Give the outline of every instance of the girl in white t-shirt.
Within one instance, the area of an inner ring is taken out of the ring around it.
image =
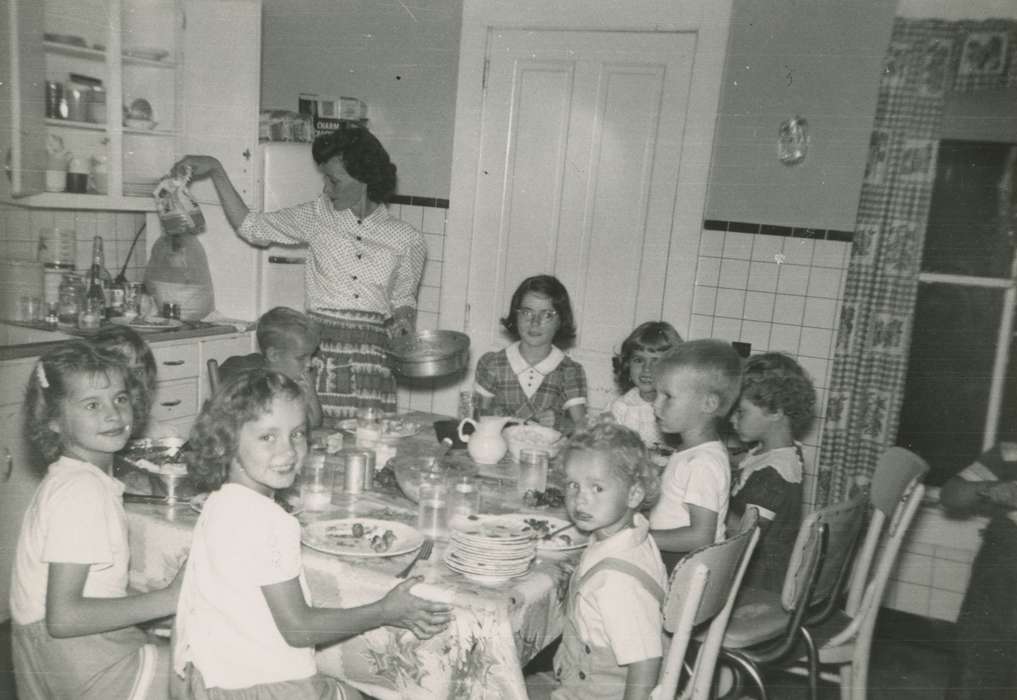
[[[613,400],[609,409],[616,421],[638,433],[649,450],[665,450],[668,455],[671,451],[654,415],[653,404],[656,393],[654,386],[654,369],[659,358],[679,345],[683,340],[671,324],[661,321],[648,321],[637,326],[622,343],[619,353],[612,358],[615,380],[623,395]]]
[[[366,605],[348,609],[312,607],[301,563],[300,523],[274,502],[275,491],[291,486],[307,451],[305,400],[300,386],[280,372],[259,368],[239,374],[225,384],[204,406],[190,435],[189,472],[198,485],[212,489],[196,525],[177,612],[173,668],[183,677],[188,697],[228,699],[284,698],[288,700],[359,697],[359,693],[334,678],[317,674],[313,646],[339,641],[383,625],[405,627],[423,640],[443,630],[451,619],[449,606],[415,597],[408,590],[422,579],[413,578],[393,588],[382,600]]]
[[[136,625],[174,613],[181,576],[165,589],[130,596],[127,591],[129,555],[127,522],[122,503],[123,485],[111,476],[114,453],[124,447],[132,432],[136,411],[149,397],[118,354],[73,340],[41,358],[30,378],[26,399],[26,430],[37,453],[52,461],[25,514],[17,546],[11,592],[13,661],[18,695],[21,700],[50,699],[166,698],[169,693],[169,651],[167,645],[152,644]]]

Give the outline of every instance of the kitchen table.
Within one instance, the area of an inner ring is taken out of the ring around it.
[[[377,698],[471,698],[526,699],[521,667],[561,633],[567,574],[579,553],[541,552],[526,575],[494,586],[477,584],[450,570],[442,561],[446,543],[438,541],[429,560],[418,562],[412,573],[425,579],[425,593],[449,600],[454,607],[454,619],[446,631],[426,641],[403,629],[382,627],[351,639],[318,649],[317,658],[320,671],[343,679]],[[165,585],[185,558],[198,514],[185,504],[130,503],[126,506],[130,533],[132,586],[142,590]],[[375,601],[399,582],[393,576],[412,560],[413,552],[393,557],[361,558],[336,556],[303,547],[303,565],[315,605],[351,607]],[[372,491],[352,497],[338,498],[343,503],[323,512],[299,514],[303,523],[327,518],[366,517],[415,523],[415,505],[395,492]],[[499,512],[522,509],[514,492],[513,465],[507,463],[489,469],[494,478],[504,476],[505,499],[487,490],[481,510]],[[402,454],[429,454],[438,446],[430,422],[440,417],[415,413],[407,417],[427,425],[417,436],[390,442]],[[562,512],[532,509],[535,518],[542,514],[562,517]],[[468,459],[462,450],[452,460]]]

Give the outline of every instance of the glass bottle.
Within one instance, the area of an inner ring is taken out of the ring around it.
[[[92,288],[93,284],[97,283],[104,300],[103,307],[106,308],[111,305],[111,291],[113,284],[113,279],[105,265],[103,245],[103,241],[101,236],[95,236],[93,240],[93,248],[92,263],[89,274],[89,294],[93,295]],[[94,296],[98,299],[98,293]]]

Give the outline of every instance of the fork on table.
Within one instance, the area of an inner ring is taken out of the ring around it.
[[[412,561],[401,571],[395,576],[398,578],[407,578],[415,565],[419,561],[429,559],[433,549],[433,540],[429,539],[425,539]]]

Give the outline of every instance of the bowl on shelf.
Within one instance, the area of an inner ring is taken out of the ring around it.
[[[124,126],[131,129],[144,130],[152,130],[158,123],[150,119],[144,119],[130,118],[124,118]]]
[[[565,441],[559,431],[536,424],[526,424],[522,425],[513,425],[505,428],[502,434],[506,441],[510,452],[514,460],[518,462],[521,449],[534,449],[547,451],[550,459],[555,458],[563,446]]]

